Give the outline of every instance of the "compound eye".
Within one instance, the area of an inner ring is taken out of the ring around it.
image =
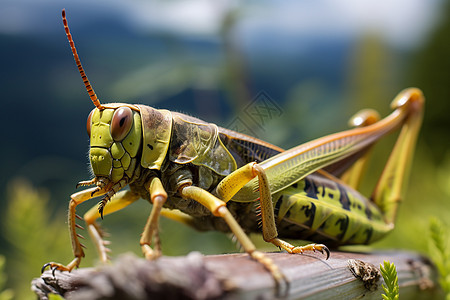
[[[112,138],[116,141],[121,141],[126,137],[132,126],[133,116],[132,110],[128,107],[121,107],[115,111],[113,115],[111,125],[111,134]]]
[[[86,124],[88,136],[90,137],[91,136],[91,132],[92,116],[93,114],[95,109],[93,109],[90,113],[87,119],[87,124]]]

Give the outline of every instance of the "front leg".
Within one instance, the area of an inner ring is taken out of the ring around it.
[[[76,213],[76,206],[83,202],[95,197],[105,194],[107,191],[106,187],[98,188],[100,187],[95,187],[89,189],[72,194],[69,204],[68,222],[71,242],[74,256],[75,257],[69,264],[65,265],[59,263],[51,262],[44,265],[41,271],[43,272],[48,265],[52,270],[69,271],[69,272],[74,268],[79,266],[81,258],[85,256],[83,249],[84,245],[79,242],[79,236],[76,231],[77,226],[78,228],[82,227],[76,224],[76,218],[80,218]]]
[[[161,210],[164,204],[167,199],[167,194],[163,187],[161,182],[159,178],[153,176],[145,186],[150,194],[150,199],[153,204],[153,208],[149,217],[146,224],[140,240],[141,249],[146,259],[154,259],[161,256],[161,249],[159,235],[159,217],[161,213]],[[151,249],[152,239],[155,243],[155,248]]]
[[[101,217],[97,206],[93,206],[84,216],[84,219],[86,223],[88,231],[94,244],[96,248],[101,261],[106,263],[108,260],[108,253],[109,249],[106,246],[108,242],[103,239],[103,235],[102,231],[100,227],[96,222],[97,219]],[[130,190],[126,190],[118,192],[104,208],[102,212],[103,216],[108,215],[124,208],[133,203],[139,199],[139,195],[135,193]]]

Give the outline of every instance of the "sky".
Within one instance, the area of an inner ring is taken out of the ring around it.
[[[100,0],[95,2],[84,0],[74,2],[55,0],[36,1],[32,0],[2,0],[0,15],[0,34],[33,34],[47,32],[55,32],[61,28],[54,28],[53,20],[55,13],[65,7],[69,13],[80,11],[86,16],[86,22],[92,22],[98,15],[109,15],[125,23],[134,30],[143,31],[159,30],[190,36],[211,36],[217,34],[224,18],[230,10],[234,10],[239,7],[240,24],[239,28],[244,35],[249,35],[266,30],[281,32],[287,36],[306,35],[325,36],[348,36],[357,35],[365,31],[376,31],[391,44],[398,47],[413,47],[421,42],[435,22],[439,20],[439,5],[442,0],[402,0],[386,1],[372,0],[360,1],[356,0],[276,1],[249,1],[243,2],[230,0],[164,1],[151,1],[135,0],[131,1],[115,0]]]

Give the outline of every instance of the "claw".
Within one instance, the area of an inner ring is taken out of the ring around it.
[[[51,266],[54,264],[50,263],[46,263],[41,269],[41,274],[44,273],[45,269],[49,266],[50,266],[51,272],[53,277],[57,277],[55,275],[56,270],[58,270],[58,266]]]
[[[315,244],[312,246],[312,250],[315,252],[316,250],[321,253],[324,254],[326,254],[326,259],[327,261],[330,256],[330,251],[327,246],[326,246],[322,244]]]
[[[100,202],[99,205],[98,211],[100,215],[102,220],[103,220],[103,213],[104,205],[103,207],[102,202]]]
[[[52,270],[52,275],[55,279],[55,272],[57,269],[57,267],[55,266],[51,268]]]
[[[68,265],[63,265],[59,263],[52,262],[44,264],[44,265],[41,269],[41,273],[43,273],[44,272],[46,268],[50,266],[53,276],[55,276],[56,269],[62,272],[65,271],[72,272],[70,271],[74,268],[76,268],[79,266],[81,258],[82,257],[84,256],[84,253],[79,254],[81,255],[75,257]]]
[[[328,260],[330,256],[330,249],[329,251],[328,247],[324,246],[322,250],[321,248],[321,252],[322,254],[324,250],[326,253],[326,260]]]
[[[51,266],[51,263],[46,263],[46,265],[45,263],[41,269],[41,274],[44,273],[45,269],[49,266]]]
[[[109,198],[110,197],[106,196],[98,203],[99,208],[98,206],[98,211],[101,217],[102,220],[103,218],[103,213],[104,207],[109,200]]]
[[[316,250],[323,254],[327,253],[326,254],[326,259],[327,261],[330,256],[330,251],[327,246],[326,246],[322,244],[319,245],[315,244],[313,248],[314,253]],[[316,249],[315,246],[318,246]]]

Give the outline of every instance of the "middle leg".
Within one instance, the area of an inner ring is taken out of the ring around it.
[[[256,250],[256,247],[230,212],[226,206],[227,203],[199,187],[187,185],[180,187],[179,191],[183,198],[195,200],[207,208],[215,216],[223,218],[229,227],[231,231],[236,237],[238,241],[244,250],[246,252],[254,259],[263,265],[268,270],[269,270],[276,281],[278,287],[287,281],[275,263],[261,252]]]

